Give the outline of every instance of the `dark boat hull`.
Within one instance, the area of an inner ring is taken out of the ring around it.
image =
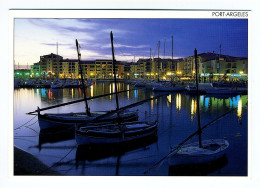
[[[41,114],[38,115],[39,125],[41,129],[53,129],[70,128],[75,126],[75,124],[87,123],[87,122],[92,120],[99,116],[100,115],[107,113],[106,111],[102,112],[92,112],[92,117],[86,116],[86,113],[74,113],[54,114],[45,114],[41,115]],[[137,112],[136,112],[126,111],[128,112],[121,113],[120,116],[122,120],[127,121],[134,121],[138,120],[138,116]],[[113,122],[117,121],[117,116],[118,115],[114,114],[103,119],[99,119],[98,122]]]

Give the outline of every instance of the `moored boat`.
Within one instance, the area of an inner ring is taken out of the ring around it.
[[[110,111],[98,111],[96,112],[91,112],[90,116],[87,115],[86,112],[72,113],[54,113],[38,114],[38,119],[40,128],[43,129],[56,129],[74,127],[76,123],[86,123],[93,120],[97,117],[105,114]],[[134,121],[138,120],[138,113],[133,111],[125,111],[120,114],[120,116],[123,122],[126,121]],[[115,114],[108,116],[98,120],[98,122],[114,122],[117,120],[117,116],[118,115]]]
[[[199,142],[196,142],[182,146],[180,150],[177,151],[177,153],[173,153],[174,157],[169,157],[168,162],[170,166],[181,165],[189,165],[207,163],[216,160],[220,158],[224,155],[226,150],[229,146],[229,142],[227,140],[223,139],[212,139],[210,140],[203,140],[202,143],[202,147],[199,146]]]
[[[75,136],[78,146],[92,144],[120,144],[135,140],[141,139],[143,138],[157,133],[158,122],[127,122],[127,123],[123,123],[117,124],[118,123],[108,124],[95,124],[91,125],[91,124],[88,125],[83,127],[79,127],[75,132]]]
[[[160,86],[158,87],[154,87],[153,90],[155,92],[174,92],[172,91],[179,92],[184,91],[185,87],[184,89],[184,86]]]

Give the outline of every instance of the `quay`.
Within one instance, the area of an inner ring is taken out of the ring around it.
[[[42,163],[42,162],[32,155],[23,150],[19,148],[14,146],[14,175],[61,175],[61,174],[51,169],[46,165]]]

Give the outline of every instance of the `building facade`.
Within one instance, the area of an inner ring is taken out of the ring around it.
[[[153,80],[157,79],[164,80],[194,80],[195,76],[195,60],[194,56],[189,56],[191,57],[176,59],[146,58],[141,58],[136,62],[130,62],[132,63],[118,61],[116,62],[115,69],[117,78],[122,79],[148,79]],[[216,81],[222,79],[229,81],[239,79],[247,79],[248,69],[248,62],[247,58],[240,58],[217,54],[213,53],[206,53],[198,54],[198,72],[200,80],[205,82]],[[30,77],[53,78],[63,78],[80,79],[80,66],[77,59],[65,59],[61,56],[52,53],[40,57],[40,61],[31,66]],[[83,77],[91,79],[113,79],[113,71],[112,60],[106,59],[98,59],[94,61],[81,61]]]

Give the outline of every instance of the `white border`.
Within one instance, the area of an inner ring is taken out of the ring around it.
[[[13,18],[32,18],[86,18],[84,17],[93,18],[170,18],[209,18],[214,19],[211,15],[212,11],[172,11],[168,10],[164,11],[160,10],[147,10],[143,11],[137,10],[86,10],[25,10],[11,10],[9,16],[9,82],[10,86],[13,86],[13,74],[11,73],[13,69],[13,47],[13,36],[12,32],[13,28]],[[198,177],[194,177],[188,178],[190,182],[185,179],[187,178],[165,177],[148,178],[146,177],[139,178],[129,177],[126,179],[129,181],[134,180],[137,184],[139,183],[146,187],[158,185],[167,187],[168,186],[186,186],[184,185],[194,186],[194,184],[199,183],[201,187],[205,186],[216,187],[221,186],[218,182],[224,183],[225,187],[233,186],[240,187],[244,187],[252,182],[251,169],[250,167],[248,172],[249,178],[239,177],[240,178],[218,177],[217,178],[211,177],[204,178]],[[49,183],[45,182],[46,177],[14,177],[9,171],[9,182],[18,186],[19,183],[26,184],[33,179],[33,183],[37,183],[37,187],[45,187],[60,180],[63,182],[62,186],[66,186],[71,185],[71,186],[82,185],[86,186],[95,185],[95,183],[100,182],[100,177],[47,177]],[[13,105],[12,101],[13,97],[12,93],[13,89],[9,86],[9,134],[9,168],[13,169],[13,138],[12,113],[11,113]],[[108,186],[118,187],[118,185],[126,187],[134,186],[126,183],[124,177],[102,177],[103,185],[107,187]],[[251,27],[251,19],[249,14],[249,34],[248,41],[249,39],[248,53],[249,65],[252,65],[251,58]],[[248,109],[249,117],[248,143],[249,149],[249,153],[251,153],[251,108]],[[249,67],[249,80],[251,80],[251,67]],[[251,101],[251,91],[248,98],[250,107]],[[249,166],[251,165],[251,155],[248,156]],[[251,82],[249,82],[249,88],[252,88]],[[225,17],[225,19],[232,19],[229,17]],[[70,181],[78,181],[76,183]],[[172,184],[174,180],[174,185]]]

